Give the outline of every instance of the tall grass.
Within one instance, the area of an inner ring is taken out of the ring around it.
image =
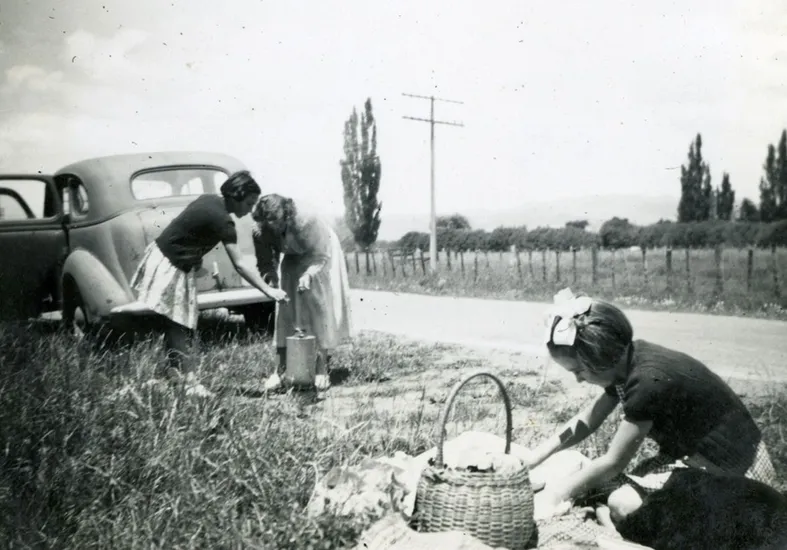
[[[212,548],[337,548],[354,541],[362,524],[353,521],[309,520],[301,512],[313,489],[316,473],[358,456],[392,452],[392,445],[412,453],[428,447],[426,425],[422,433],[409,433],[406,442],[383,429],[371,434],[361,430],[348,439],[326,430],[299,398],[244,399],[226,386],[257,381],[274,367],[269,345],[253,339],[226,342],[205,352],[202,369],[207,385],[219,393],[212,399],[191,398],[153,378],[161,352],[157,341],[144,341],[124,350],[98,351],[59,334],[38,334],[28,327],[19,330],[3,329],[0,333],[0,355],[3,359],[0,383],[0,437],[3,453],[0,457],[0,537],[14,547],[77,548],[207,547]],[[351,363],[356,372],[349,385],[366,376],[358,370],[367,364],[372,371],[414,363],[413,350],[393,349],[384,354],[374,346],[337,357],[337,363]]]
[[[752,272],[749,278],[748,250],[728,249],[723,251],[721,261],[721,290],[713,250],[690,250],[687,269],[685,250],[673,249],[668,276],[666,249],[648,250],[645,263],[639,250],[598,251],[595,284],[592,275],[592,256],[590,250],[576,251],[576,270],[572,252],[561,252],[558,259],[555,252],[520,251],[518,261],[512,252],[467,252],[460,256],[452,253],[450,266],[445,252],[441,252],[436,275],[428,272],[428,253],[425,268],[419,256],[395,258],[392,265],[390,256],[379,252],[375,256],[371,275],[366,272],[364,255],[360,255],[357,269],[354,252],[347,255],[351,286],[357,288],[502,299],[550,300],[555,292],[565,286],[571,286],[625,304],[651,308],[787,318],[787,249],[777,249],[775,257],[770,250],[753,250]]]
[[[0,446],[0,538],[13,548],[221,548],[322,549],[351,547],[370,518],[308,518],[304,512],[318,476],[334,466],[400,450],[416,455],[434,445],[436,421],[452,382],[468,364],[460,359],[444,364],[445,372],[435,370],[447,349],[398,341],[390,337],[362,336],[336,355],[336,367],[350,371],[343,385],[330,390],[332,399],[345,404],[342,413],[298,395],[251,399],[239,394],[237,388],[256,384],[272,370],[275,360],[269,343],[251,336],[220,337],[203,343],[201,376],[216,397],[199,399],[153,379],[161,354],[160,343],[150,338],[122,348],[101,350],[34,326],[0,329]],[[557,410],[555,384],[535,390],[533,373],[511,370],[505,376],[515,407],[515,419],[543,417],[546,422],[516,426],[516,440],[524,444],[551,431],[569,410]],[[458,434],[458,425],[501,433],[502,413],[493,385],[487,390],[472,390],[458,402],[451,427]],[[787,400],[778,395],[763,405],[760,413],[778,466],[782,472],[786,457],[782,429]]]

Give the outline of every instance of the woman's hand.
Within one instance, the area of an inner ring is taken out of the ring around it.
[[[280,289],[269,287],[266,292],[269,297],[277,302],[288,302],[289,298],[286,292]]]
[[[298,292],[302,292],[310,289],[311,281],[311,274],[306,273],[301,276],[298,282]]]

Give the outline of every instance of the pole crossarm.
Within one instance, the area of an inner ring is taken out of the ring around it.
[[[403,118],[411,120],[419,121],[436,124],[443,124],[464,127],[464,124],[459,122],[433,120],[415,117],[403,116]]]

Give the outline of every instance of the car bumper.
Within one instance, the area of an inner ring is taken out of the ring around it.
[[[228,308],[254,304],[271,302],[272,300],[257,289],[251,288],[244,288],[231,290],[206,292],[198,294],[198,309],[203,310],[222,308]],[[138,315],[153,314],[154,312],[146,305],[136,301],[115,307],[110,310],[110,316],[125,315]]]

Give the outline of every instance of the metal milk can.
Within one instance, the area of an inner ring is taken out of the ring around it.
[[[307,335],[303,328],[301,315],[302,299],[300,292],[296,292],[294,297],[295,321],[295,330],[293,335],[286,338],[286,366],[284,376],[286,382],[292,386],[313,387],[315,383],[317,356],[317,344],[315,335]]]

